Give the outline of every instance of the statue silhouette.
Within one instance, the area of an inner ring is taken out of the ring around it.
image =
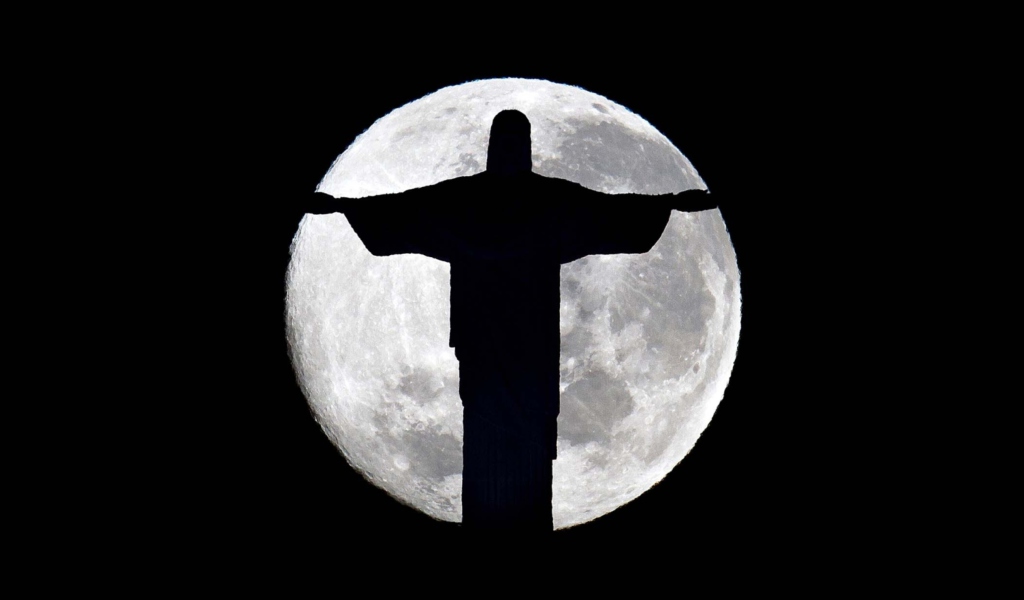
[[[703,189],[663,196],[601,194],[564,180],[543,177],[531,172],[530,122],[518,111],[503,111],[493,119],[485,172],[418,189],[361,199],[337,199],[317,192],[306,212],[318,214],[343,212],[368,250],[377,257],[416,252],[451,264],[451,332],[449,342],[460,364],[460,396],[464,406],[463,526],[468,529],[524,531],[552,531],[551,497],[552,463],[556,456],[557,418],[559,411],[559,266],[590,254],[642,253],[651,249],[664,230],[672,210],[703,210],[716,207]]]

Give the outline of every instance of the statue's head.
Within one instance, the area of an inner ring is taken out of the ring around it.
[[[531,126],[527,117],[521,112],[514,110],[506,110],[497,114],[492,123],[487,158],[487,171],[499,175],[511,175],[530,172],[532,168],[531,153]]]

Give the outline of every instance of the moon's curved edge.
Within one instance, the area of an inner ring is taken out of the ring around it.
[[[709,425],[724,396],[733,371],[738,350],[742,313],[742,290],[739,266],[727,227],[718,208],[694,214],[713,217],[723,229],[724,239],[723,250],[727,253],[722,258],[721,268],[734,280],[729,284],[735,294],[726,317],[728,324],[722,336],[723,352],[714,374],[712,390],[705,392],[703,407],[697,418],[687,423],[695,433],[691,439],[682,441],[681,446],[687,446],[678,459],[666,462],[647,472],[654,477],[647,477],[645,485],[634,485],[634,491],[612,499],[605,509],[592,510],[582,514],[577,512],[569,519],[555,517],[555,530],[563,530],[587,523],[611,513],[648,492],[664,480],[692,450]],[[648,254],[655,252],[665,239],[671,226],[671,220],[659,240]],[[672,219],[677,219],[680,213],[673,212]]]
[[[667,189],[653,191],[617,186],[601,189],[592,181],[587,181],[583,172],[565,171],[546,172],[548,163],[557,165],[559,161],[544,159],[552,150],[549,139],[540,145],[540,154],[534,153],[534,171],[540,174],[566,179],[605,193],[676,193],[690,189],[707,189],[706,185],[689,160],[659,130],[638,114],[612,100],[574,85],[557,83],[541,79],[497,78],[475,80],[445,87],[398,107],[378,119],[359,135],[333,162],[317,186],[316,191],[339,197],[361,198],[387,193],[394,193],[428,185],[450,178],[472,175],[482,171],[486,152],[486,136],[490,129],[482,123],[475,124],[483,131],[483,140],[467,140],[462,149],[461,164],[446,166],[442,172],[427,176],[419,172],[412,182],[396,178],[378,157],[366,156],[356,159],[368,139],[375,135],[384,136],[393,125],[397,126],[407,112],[423,109],[435,103],[451,102],[452,94],[490,93],[498,97],[520,95],[515,101],[505,100],[498,106],[476,114],[491,114],[508,108],[529,112],[543,107],[532,95],[544,91],[549,102],[554,98],[570,106],[583,99],[604,113],[616,113],[606,122],[626,125],[636,134],[646,137],[669,151],[686,180]],[[376,184],[359,183],[359,171],[365,178],[368,164],[379,180]],[[559,92],[570,92],[574,95],[569,102],[560,96]],[[345,169],[350,158],[353,168]],[[437,172],[438,166],[434,165],[431,172]],[[540,142],[535,138],[535,151]],[[543,137],[543,128],[537,128]],[[518,85],[525,89],[514,89]]]
[[[348,388],[353,384],[352,369],[359,358],[339,359],[334,352],[316,351],[316,347],[333,336],[321,332],[328,324],[324,306],[318,306],[316,295],[329,301],[332,295],[312,272],[324,267],[322,251],[325,243],[339,245],[359,263],[385,269],[396,267],[403,271],[402,262],[429,263],[441,270],[446,270],[446,264],[420,255],[404,255],[392,257],[374,257],[366,249],[343,214],[305,215],[291,243],[292,258],[288,267],[285,284],[285,321],[289,358],[312,416],[348,464],[366,480],[402,504],[440,521],[461,522],[461,405],[455,392],[454,403],[449,390],[445,401],[452,416],[440,415],[440,421],[450,421],[455,430],[447,448],[439,448],[439,443],[430,443],[432,453],[448,450],[450,459],[458,463],[458,475],[442,478],[422,472],[421,465],[406,463],[403,470],[412,472],[389,479],[388,474],[398,453],[408,449],[394,436],[375,434],[369,421],[381,416],[379,404]],[[441,346],[442,359],[452,363],[457,377],[457,362],[444,334],[427,345]],[[363,275],[365,267],[332,264],[333,276]],[[417,281],[434,279],[433,269],[413,268]],[[321,313],[316,326],[302,315],[311,310]],[[369,380],[371,387],[380,388],[381,373]],[[331,365],[316,364],[324,357]],[[339,385],[349,393],[342,395]]]

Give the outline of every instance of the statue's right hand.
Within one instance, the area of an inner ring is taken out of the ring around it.
[[[324,214],[341,213],[345,212],[345,208],[348,204],[348,199],[338,199],[321,192],[316,192],[309,197],[303,207],[303,212],[307,214]]]

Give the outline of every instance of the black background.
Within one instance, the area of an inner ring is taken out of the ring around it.
[[[597,543],[667,539],[706,548],[769,547],[781,541],[804,546],[840,536],[851,527],[850,507],[863,493],[837,438],[850,429],[843,406],[854,393],[841,338],[856,334],[843,315],[842,262],[833,239],[844,215],[830,207],[846,203],[839,185],[830,178],[828,147],[818,142],[830,123],[817,106],[826,92],[778,67],[778,57],[725,60],[720,47],[687,48],[685,61],[655,61],[625,52],[612,63],[590,56],[477,60],[478,66],[428,55],[399,64],[358,62],[338,47],[335,60],[299,53],[252,52],[233,62],[226,53],[193,83],[190,101],[203,105],[201,137],[190,141],[198,159],[187,167],[202,180],[204,191],[184,203],[196,230],[179,255],[196,266],[184,272],[199,327],[186,330],[181,370],[187,393],[175,403],[190,442],[171,459],[181,478],[175,502],[198,538],[236,548],[279,547],[334,540],[346,544],[380,539],[460,541],[460,526],[435,521],[391,499],[355,473],[316,425],[296,384],[286,352],[284,332],[284,279],[289,245],[299,218],[293,203],[312,190],[334,160],[356,136],[389,111],[448,85],[489,77],[534,77],[578,86],[616,101],[648,120],[687,156],[718,200],[739,260],[743,308],[738,355],[725,398],[694,449],[664,481],[631,503],[591,523],[553,534],[552,543],[583,551]]]

